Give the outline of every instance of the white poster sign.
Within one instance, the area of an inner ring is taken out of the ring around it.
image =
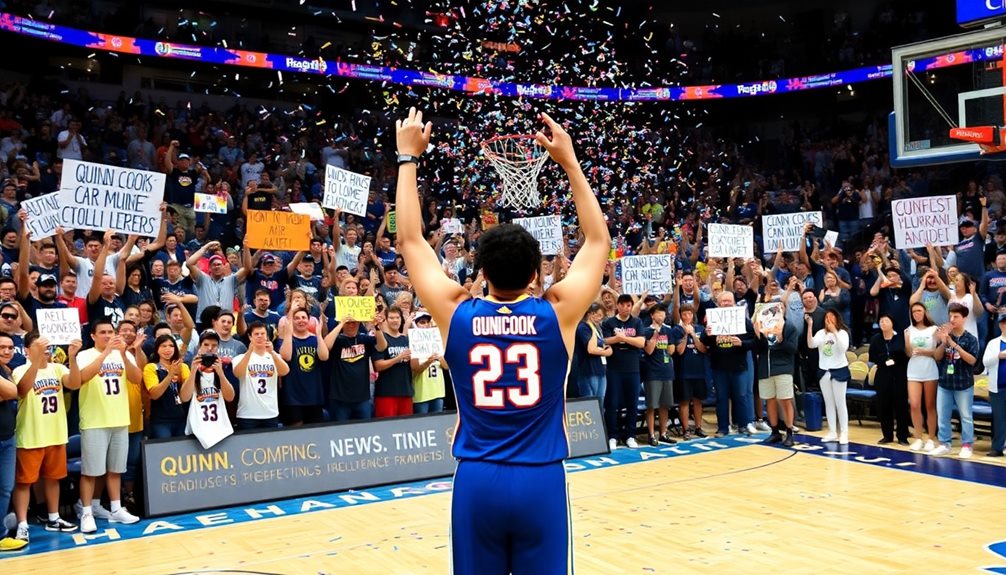
[[[60,218],[61,210],[60,198],[59,194],[52,193],[26,200],[20,204],[27,214],[26,226],[31,235],[30,240],[37,241],[55,235],[57,227],[61,226],[62,222]]]
[[[312,221],[324,221],[325,216],[321,206],[314,202],[305,202],[303,203],[293,203],[289,204],[290,210],[294,213],[308,215]]]
[[[456,234],[462,234],[464,226],[461,220],[457,218],[445,218],[441,220],[441,229],[443,233],[447,235]]]
[[[671,254],[659,254],[656,255],[628,256],[620,259],[622,284],[622,292],[628,294],[642,294],[645,290],[654,295],[671,293],[672,285],[671,279],[672,275],[673,260]]]
[[[754,243],[753,227],[749,225],[738,225],[710,223],[708,227],[709,247],[709,256],[719,258],[752,258],[754,254],[753,241]]]
[[[57,309],[38,309],[36,314],[38,330],[41,337],[48,340],[51,345],[66,345],[75,340],[81,339],[81,327],[78,310],[74,308],[59,308]]]
[[[439,328],[412,328],[408,330],[409,343],[409,347],[412,357],[422,362],[435,354],[442,357],[444,352],[442,338]]]
[[[64,227],[102,231],[111,230],[120,233],[151,237],[156,236],[160,228],[161,220],[160,204],[163,202],[166,174],[74,160],[65,160],[60,185],[60,219]]]
[[[833,247],[836,247],[838,242],[839,232],[830,230],[825,233],[824,240],[827,244]]]
[[[371,180],[371,176],[365,176],[329,165],[326,166],[324,196],[322,204],[324,208],[335,209],[340,209],[344,212],[365,217]]]
[[[519,225],[527,230],[538,240],[542,255],[556,255],[561,252],[563,238],[561,220],[560,216],[543,216],[539,217],[515,218],[512,223]]]
[[[746,322],[747,306],[735,306],[737,307],[715,308],[706,309],[706,319],[708,324],[712,329],[712,335],[738,335],[746,333]]]
[[[780,243],[784,252],[794,252],[800,249],[800,243],[806,224],[811,224],[821,227],[823,223],[822,212],[800,212],[788,214],[762,215],[763,237],[763,253],[772,255],[778,251]]]
[[[892,201],[893,230],[896,249],[906,249],[924,247],[929,243],[935,246],[956,245],[959,241],[959,233],[956,196],[952,195],[904,199]]]

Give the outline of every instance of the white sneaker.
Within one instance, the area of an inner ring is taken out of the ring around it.
[[[823,442],[835,442],[838,438],[837,434],[833,433],[834,432],[830,432],[820,439]]]
[[[99,504],[97,505],[92,505],[93,518],[107,520],[111,518],[111,512]],[[78,519],[82,517],[82,506],[79,500],[74,505],[75,512]]]
[[[631,437],[626,440],[626,446],[631,449],[635,449],[639,448],[638,443],[634,437]]]
[[[923,451],[927,452],[927,453],[932,450],[935,449],[936,446],[932,439],[928,439],[925,443],[923,449]]]
[[[848,445],[849,441],[847,433],[843,433],[839,435],[838,442],[841,445]]]
[[[30,537],[28,527],[26,526],[17,527],[17,525],[15,525],[17,528],[15,539],[26,542],[26,543],[30,543]]]
[[[618,447],[616,438],[610,438],[608,442],[610,452],[611,451],[615,451]]]
[[[802,432],[801,431],[801,430],[798,426],[794,425],[791,429],[794,434]]]
[[[80,529],[81,533],[93,533],[97,531],[97,529],[94,517],[92,513],[83,514],[80,518]]]
[[[763,432],[770,432],[771,428],[768,423],[763,420],[758,420],[755,424],[756,430]]]
[[[132,514],[124,507],[120,507],[118,510],[109,514],[109,522],[113,523],[132,524],[138,522],[140,518]]]
[[[754,423],[749,423],[744,427],[744,432],[750,435],[755,434],[759,432],[758,428],[756,427]]]
[[[973,454],[972,448],[969,446],[963,446],[959,453],[959,458],[964,459],[970,459]]]
[[[942,456],[948,454],[950,451],[950,447],[941,443],[926,453],[931,456]]]
[[[915,439],[908,448],[912,451],[918,451],[922,450],[923,446],[923,441],[920,439]]]

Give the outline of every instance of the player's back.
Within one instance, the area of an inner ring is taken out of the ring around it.
[[[445,352],[457,398],[460,420],[454,440],[453,453],[456,458],[510,463],[537,464],[559,461],[568,456],[568,445],[565,429],[565,388],[569,359],[554,310],[549,302],[539,298],[523,297],[515,302],[501,303],[484,299],[467,300],[458,306],[451,320]]]

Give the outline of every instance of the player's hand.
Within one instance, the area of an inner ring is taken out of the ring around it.
[[[565,131],[561,125],[557,123],[546,114],[542,112],[540,116],[546,126],[551,132],[551,138],[545,135],[543,131],[540,131],[535,134],[535,140],[543,147],[547,150],[551,158],[566,169],[578,164],[570,135]]]
[[[408,118],[396,121],[396,140],[398,153],[417,156],[421,155],[426,149],[429,144],[432,131],[432,122],[427,122],[424,126],[422,112],[417,111],[413,106],[410,110]]]

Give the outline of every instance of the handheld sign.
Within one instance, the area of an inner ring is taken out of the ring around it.
[[[748,225],[738,225],[709,223],[708,227],[709,237],[709,256],[719,258],[732,258],[736,257],[747,258],[752,258],[754,254],[753,241],[754,243],[753,228]]]
[[[160,228],[161,218],[160,205],[163,201],[166,174],[73,160],[65,160],[60,185],[60,219],[64,227],[104,231],[111,230],[120,233],[151,237],[156,236]]]
[[[512,223],[519,225],[527,230],[538,241],[542,255],[556,255],[561,251],[563,238],[561,220],[560,216],[543,216],[539,217],[515,218]]]
[[[773,254],[779,249],[780,243],[784,252],[792,252],[797,251],[801,248],[800,243],[806,224],[811,224],[821,227],[823,223],[822,212],[801,212],[785,214],[762,215],[763,234],[763,254]]]
[[[706,310],[706,317],[708,325],[712,327],[712,335],[739,335],[746,333],[746,318],[747,306],[738,306],[740,307],[712,308]]]
[[[348,318],[358,321],[373,321],[376,311],[376,303],[373,296],[335,296],[336,320],[341,322]]]
[[[308,216],[289,212],[258,210],[248,210],[246,236],[249,247],[263,249],[279,251],[306,251],[310,249],[311,233],[311,222]]]
[[[839,232],[830,230],[825,233],[824,240],[827,244],[833,247],[837,246],[838,236],[839,238]]]
[[[58,308],[56,309],[38,309],[36,314],[39,334],[42,338],[47,339],[51,345],[66,345],[75,340],[81,339],[81,327],[78,310],[74,308]]]
[[[892,211],[895,246],[899,249],[925,247],[928,242],[935,246],[955,245],[959,242],[957,202],[955,195],[913,198],[892,201]]]
[[[463,234],[463,224],[459,218],[445,218],[441,220],[441,229],[443,233],[447,235],[454,234]]]
[[[195,212],[225,214],[227,213],[227,197],[211,194],[195,193],[194,196],[194,206],[193,208]]]
[[[762,331],[773,330],[780,323],[784,321],[784,310],[782,302],[773,302],[769,303],[758,303],[755,307],[754,321],[760,323]]]
[[[388,212],[387,221],[387,232],[391,234],[397,234],[397,211],[393,210]]]
[[[483,230],[487,230],[498,225],[499,221],[496,213],[487,210],[483,210],[481,214],[481,218]]]
[[[31,235],[31,240],[35,241],[56,235],[56,230],[62,223],[60,216],[61,211],[60,196],[56,194],[46,194],[35,198],[28,199],[21,203],[27,214],[26,226]]]
[[[325,176],[325,187],[322,205],[326,208],[333,209],[340,209],[345,212],[362,217],[366,215],[366,210],[371,181],[371,177],[344,170],[327,164]]]
[[[668,254],[660,254],[656,255],[628,256],[621,259],[622,291],[627,294],[641,294],[646,291],[653,295],[671,293],[672,263],[672,256]]]
[[[422,362],[434,355],[443,356],[444,351],[441,333],[438,328],[413,328],[408,331],[409,347],[412,357]]]
[[[323,221],[325,218],[324,212],[319,204],[312,202],[307,202],[303,203],[293,203],[289,204],[290,211],[297,214],[307,215],[313,221]]]

